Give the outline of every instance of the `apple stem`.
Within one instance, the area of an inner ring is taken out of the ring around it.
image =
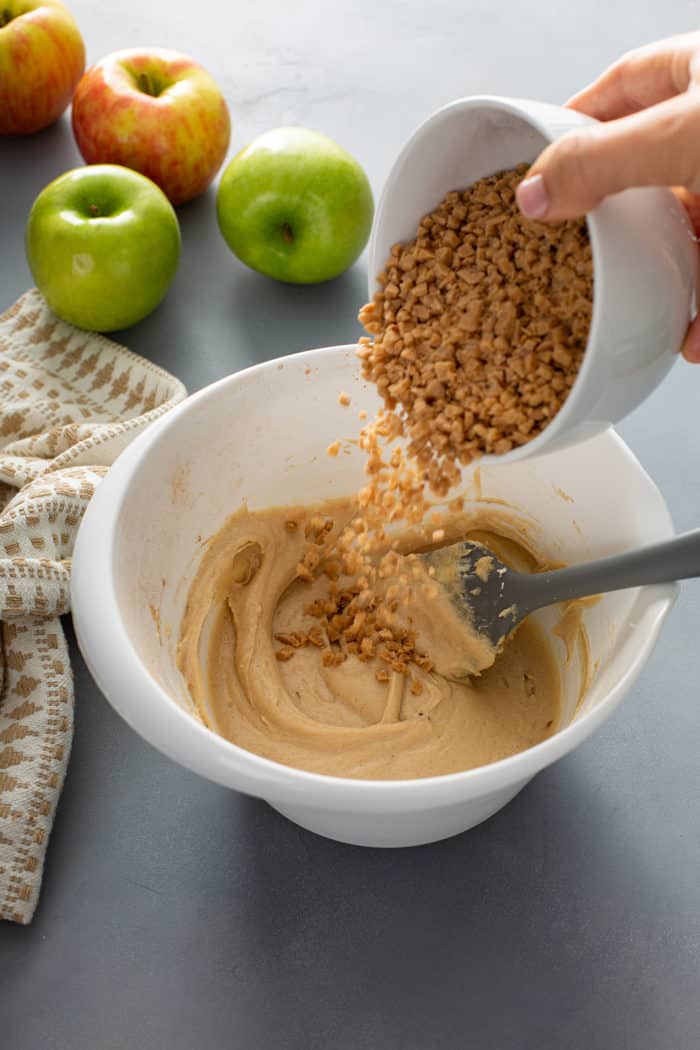
[[[137,77],[137,83],[139,90],[153,97],[158,97],[161,91],[155,81],[148,72],[140,72]]]
[[[292,244],[294,240],[293,232],[290,225],[285,222],[282,226],[282,234],[284,239],[287,244]]]
[[[13,20],[13,14],[7,7],[0,12],[0,29],[4,27]]]
[[[92,217],[96,217],[100,216],[101,212],[99,207],[95,204],[91,204],[88,209]]]

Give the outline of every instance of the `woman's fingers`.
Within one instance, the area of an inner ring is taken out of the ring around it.
[[[696,236],[700,237],[700,194],[694,193],[682,187],[675,187],[674,192],[677,197],[684,207],[686,211],[693,230]]]
[[[687,361],[696,364],[700,363],[700,317],[696,317],[689,327],[685,339],[682,352]]]
[[[593,209],[608,195],[630,187],[650,185],[684,186],[690,189],[700,189],[700,93],[688,92],[628,117],[569,132],[546,149],[535,162],[518,188],[517,200],[522,212],[530,218],[555,221],[578,217]]]
[[[596,207],[607,196],[633,186],[662,185],[672,187],[685,206],[696,234],[700,234],[700,38],[700,32],[666,39],[626,54],[591,84],[570,99],[567,105],[604,123],[569,133],[542,153],[518,188],[518,202],[524,214],[534,219],[562,220],[581,216]],[[700,313],[687,330],[682,352],[687,361],[700,365]]]
[[[621,118],[668,99],[687,90],[693,75],[693,59],[700,51],[700,32],[670,38],[636,49],[623,56],[590,85],[568,100],[567,106],[603,121]]]

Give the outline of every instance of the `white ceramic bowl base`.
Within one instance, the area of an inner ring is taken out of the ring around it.
[[[317,775],[279,765],[239,748],[204,727],[194,714],[174,658],[178,632],[189,586],[206,541],[245,500],[253,508],[353,494],[362,485],[364,457],[350,441],[358,437],[357,409],[377,410],[376,394],[360,380],[353,346],[307,352],[235,374],[191,397],[129,446],[103,481],[86,513],[75,550],[72,600],[76,633],[88,666],[111,704],[138,733],[175,761],[222,785],[262,798],[296,823],[335,840],[371,846],[405,846],[431,842],[471,828],[504,806],[534,774],[576,746],[609,716],[646,662],[676,591],[671,586],[612,594],[585,612],[592,659],[599,668],[574,718],[581,672],[577,661],[562,670],[566,707],[559,732],[537,747],[487,767],[448,776],[412,781],[358,781]],[[483,466],[478,485],[472,470],[465,475],[465,495],[506,499],[529,518],[543,552],[567,561],[596,557],[673,533],[663,498],[621,441],[609,431],[572,450],[521,463]],[[336,460],[324,451],[337,438],[348,439]],[[341,389],[352,395],[350,409],[337,404]]]

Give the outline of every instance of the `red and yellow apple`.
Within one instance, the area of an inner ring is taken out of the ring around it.
[[[85,49],[78,27],[66,7],[57,0],[2,0],[0,7],[0,135],[27,135],[43,129],[55,121],[69,104],[74,89],[83,72],[85,64]]]
[[[173,204],[180,204],[202,193],[211,182],[224,160],[230,140],[230,119],[227,105],[213,78],[197,63],[178,52],[162,49],[133,49],[112,53],[87,70],[77,86],[72,105],[72,125],[78,147],[86,163],[111,163],[129,167],[147,176],[159,186]]]

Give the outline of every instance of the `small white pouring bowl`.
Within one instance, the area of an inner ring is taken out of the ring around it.
[[[594,262],[594,304],[591,328],[583,365],[562,410],[536,439],[505,455],[480,460],[516,461],[577,444],[621,420],[652,393],[676,360],[694,304],[699,252],[683,208],[668,189],[639,187],[608,198],[587,216]],[[369,297],[377,291],[376,276],[383,270],[393,244],[414,239],[421,218],[435,208],[449,190],[464,189],[482,177],[532,161],[547,146],[567,132],[596,122],[571,110],[535,101],[478,95],[453,102],[438,110],[416,129],[400,153],[386,181],[378,204],[369,250]]]
[[[72,577],[72,608],[77,637],[88,666],[107,699],[136,732],[178,763],[220,784],[264,799],[299,825],[341,842],[373,846],[407,846],[431,842],[471,828],[503,807],[539,771],[579,745],[606,720],[631,687],[651,653],[678,588],[670,585],[611,594],[584,612],[592,659],[599,666],[578,708],[581,671],[564,660],[564,643],[557,641],[565,703],[558,732],[535,747],[487,766],[446,776],[400,781],[365,781],[324,776],[281,765],[240,748],[209,729],[195,715],[176,662],[176,644],[187,595],[206,541],[245,500],[252,509],[355,494],[364,482],[365,455],[351,441],[357,437],[357,408],[374,414],[380,406],[375,391],[362,382],[353,346],[307,352],[259,365],[223,379],[186,400],[127,447],[101,483],[86,512],[75,547]],[[546,556],[574,563],[673,535],[673,528],[662,496],[621,440],[610,430],[571,450],[523,463],[487,464],[465,480],[464,494],[471,499],[503,499],[531,520],[537,544]],[[324,451],[337,438],[345,438],[341,454],[333,460]],[[350,411],[337,403],[340,390],[353,398]],[[614,529],[601,507],[616,507]]]

